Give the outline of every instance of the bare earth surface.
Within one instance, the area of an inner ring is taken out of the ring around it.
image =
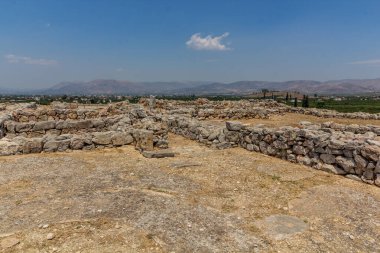
[[[84,152],[26,155],[0,158],[0,251],[5,252],[380,252],[380,189],[376,187],[238,148],[223,150],[213,150],[191,141],[172,135],[170,141],[172,149],[179,154],[174,158],[156,159],[143,158],[132,146],[116,149],[108,149]]]
[[[253,124],[251,125],[259,124],[263,124],[269,127],[292,126],[298,126],[300,121],[308,121],[312,123],[321,123],[331,121],[336,123],[350,125],[348,124],[369,125],[373,125],[380,126],[380,120],[367,120],[359,119],[337,118],[323,118],[310,115],[299,114],[293,113],[286,113],[283,115],[270,115],[269,119],[242,119],[237,121],[247,124]],[[225,125],[225,120],[210,120],[210,122],[221,125]]]

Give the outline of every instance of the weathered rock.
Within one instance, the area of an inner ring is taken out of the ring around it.
[[[355,153],[354,158],[354,160],[356,164],[357,168],[362,169],[366,168],[367,164],[368,164],[367,160],[366,160],[360,155],[356,155]]]
[[[330,154],[322,154],[321,153],[320,158],[324,163],[330,164],[334,164],[335,162],[335,156]]]
[[[24,154],[35,153],[40,153],[42,150],[42,138],[29,138],[31,139],[26,139],[26,141],[23,146],[22,149],[22,150]]]
[[[0,156],[5,156],[12,155],[16,154],[19,149],[19,145],[17,143],[7,140],[0,140]]]
[[[47,240],[51,240],[55,238],[55,235],[52,233],[48,233],[46,237]]]
[[[380,186],[380,173],[378,174],[376,174],[376,181],[375,179],[374,183],[376,186]]]
[[[169,150],[164,150],[150,151],[144,150],[146,151],[142,151],[142,155],[147,158],[157,158],[174,157],[175,155],[175,153]]]
[[[56,128],[55,127],[55,121],[43,121],[41,122],[37,122],[34,124],[33,131],[42,131],[52,129]]]
[[[345,170],[343,171],[347,171],[346,172],[354,174],[355,172],[354,167],[355,169],[355,163],[353,159],[352,158],[348,158],[340,156],[339,156],[335,158],[337,164]]]
[[[368,145],[361,148],[361,153],[365,158],[370,159],[374,161],[378,161],[379,160],[380,152],[380,147],[372,145]]]
[[[70,147],[71,141],[70,139],[66,139],[64,140],[54,140],[48,141],[44,144],[43,149],[46,152],[54,152],[59,151],[61,152],[66,150]]]
[[[321,168],[322,171],[323,169],[323,171],[339,175],[343,175],[348,174],[345,171],[336,166],[334,166],[330,164],[323,164]]]
[[[227,121],[226,124],[226,128],[230,131],[239,131],[241,130],[243,126],[241,122],[233,121]]]
[[[302,146],[298,145],[295,145],[293,148],[293,152],[298,155],[305,155],[307,154],[307,150]]]
[[[96,132],[92,134],[94,135],[93,136],[92,141],[94,144],[101,145],[107,145],[112,143],[113,132]]]
[[[380,160],[378,161],[377,161],[375,169],[374,168],[374,173],[379,174],[380,174]]]
[[[369,169],[365,169],[363,173],[362,178],[363,178],[367,180],[373,180],[375,175],[376,174],[372,171],[374,170]]]
[[[77,122],[76,121],[75,128],[80,129],[85,129],[92,128],[93,126],[93,121],[91,120],[81,120]]]
[[[79,150],[83,148],[85,144],[85,142],[84,138],[78,136],[74,136],[70,141],[70,148],[74,150]]]
[[[131,134],[124,132],[115,132],[112,136],[112,144],[116,146],[120,146],[130,144],[133,142],[133,138]]]
[[[300,155],[296,157],[297,161],[298,162],[305,165],[310,166],[311,164],[311,159],[309,157]]]
[[[153,151],[153,131],[141,129],[140,129],[133,131],[133,136],[135,140],[136,144],[136,148],[141,151]]]
[[[34,125],[35,124],[29,123],[16,123],[15,126],[15,132],[19,132],[18,133],[31,131]]]

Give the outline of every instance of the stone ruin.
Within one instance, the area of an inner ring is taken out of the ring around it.
[[[290,112],[326,118],[380,119],[380,114],[356,113],[338,113],[334,111],[291,107],[269,100],[262,101],[258,100],[224,101],[213,102],[206,99],[200,99],[193,101],[180,101],[158,100],[154,97],[141,99],[139,104],[133,105],[126,102],[111,104],[105,107],[93,107],[85,108],[57,103],[50,106],[37,106],[33,104],[4,106],[0,108],[0,155],[9,155],[72,150],[87,150],[128,145],[134,145],[146,157],[165,157],[174,155],[168,148],[168,131],[199,142],[212,148],[220,149],[240,147],[250,151],[258,152],[325,171],[370,184],[380,186],[380,126],[346,125],[327,122],[320,124],[301,122],[298,127],[285,126],[277,128],[272,128],[261,125],[246,125],[230,119],[268,118],[272,115]],[[206,121],[210,119],[226,119],[226,126],[219,126]]]
[[[72,108],[68,105],[50,106],[25,106],[17,107],[12,110],[3,112],[0,118],[0,131],[2,138],[0,141],[0,154],[4,155],[27,154],[31,153],[65,151],[68,150],[89,150],[134,144],[138,150],[153,150],[155,147],[159,149],[168,147],[168,130],[163,120],[162,115],[150,115],[141,105],[131,105],[127,103],[109,104],[106,108]]]

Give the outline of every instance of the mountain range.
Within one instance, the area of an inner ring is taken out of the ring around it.
[[[99,79],[87,82],[62,82],[50,88],[30,91],[19,91],[3,89],[0,88],[0,93],[7,94],[23,94],[60,95],[110,95],[114,94],[127,95],[150,95],[148,94],[160,95],[243,95],[264,90],[262,89],[281,91],[296,91],[307,94],[340,95],[366,94],[376,92],[380,92],[380,78],[378,79],[348,79],[327,81],[323,82],[308,80],[299,80],[280,82],[258,81],[241,81],[229,83],[209,82],[140,82]]]

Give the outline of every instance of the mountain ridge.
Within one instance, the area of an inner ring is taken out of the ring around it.
[[[181,82],[177,81],[165,82],[138,82],[109,79],[98,79],[86,82],[82,81],[61,82],[49,88],[31,91],[17,91],[6,89],[0,87],[0,93],[7,94],[12,93],[23,94],[58,95],[150,95],[148,94],[157,95],[242,95],[260,91],[264,89],[280,91],[296,91],[307,94],[340,95],[350,95],[380,92],[380,78],[375,79],[348,79],[324,81],[302,80],[295,80],[279,82],[263,81],[238,81],[229,83],[215,82]]]

